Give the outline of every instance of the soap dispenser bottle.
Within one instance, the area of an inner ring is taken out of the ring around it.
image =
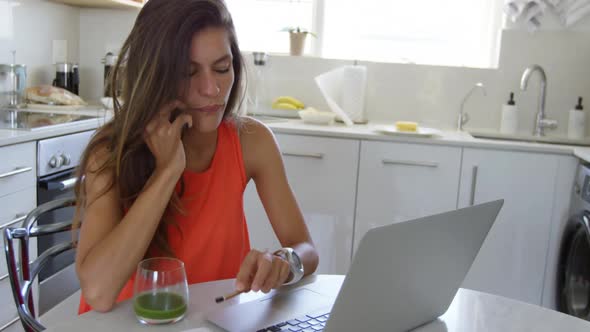
[[[578,103],[574,109],[569,110],[568,135],[568,139],[574,139],[579,140],[585,138],[585,113],[583,110],[582,101],[582,97],[578,97]]]
[[[512,135],[516,134],[518,126],[518,113],[517,108],[515,104],[514,98],[514,94],[515,93],[511,92],[509,101],[503,105],[502,110],[501,119],[500,132],[504,134],[508,134]]]

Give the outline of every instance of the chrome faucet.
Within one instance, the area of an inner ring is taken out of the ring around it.
[[[475,90],[480,89],[481,89],[484,96],[488,95],[487,94],[484,84],[480,82],[478,82],[473,86],[465,96],[462,101],[461,103],[460,110],[457,122],[457,128],[458,132],[463,130],[463,125],[464,125],[468,122],[470,118],[468,114],[464,112],[464,105],[468,98],[473,94]]]
[[[528,82],[531,76],[536,70],[539,74],[541,81],[541,93],[539,97],[538,107],[538,111],[536,115],[534,131],[534,136],[545,136],[545,128],[553,129],[557,128],[557,120],[546,119],[545,104],[546,98],[546,94],[547,80],[545,72],[541,66],[535,64],[527,68],[524,72],[521,79],[521,90],[525,91],[527,88]]]

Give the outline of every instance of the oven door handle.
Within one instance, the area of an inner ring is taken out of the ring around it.
[[[77,177],[73,177],[65,180],[59,181],[47,181],[42,183],[42,185],[45,189],[50,190],[56,190],[65,191],[70,189],[74,187],[77,181]]]

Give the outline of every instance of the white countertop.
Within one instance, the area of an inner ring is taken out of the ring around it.
[[[574,155],[579,158],[582,162],[589,163],[590,163],[590,147],[576,147],[574,150]]]
[[[422,332],[460,332],[483,331],[495,332],[548,331],[564,331],[573,332],[590,330],[590,322],[544,308],[502,297],[465,289],[459,289],[446,313],[434,321],[415,330]],[[47,313],[44,322],[49,331],[146,331],[189,331],[210,332],[222,330],[205,320],[208,313],[226,306],[272,296],[274,291],[267,295],[260,293],[246,293],[218,305],[212,300],[221,294],[226,294],[233,290],[234,281],[229,279],[219,281],[190,285],[189,309],[186,318],[177,324],[145,327],[136,321],[130,300],[119,304],[109,313],[89,312],[80,316],[53,317],[51,311]],[[336,296],[345,276],[333,275],[311,275],[292,287],[305,287],[323,294]]]
[[[104,109],[96,107],[88,107],[90,108],[73,111],[48,112],[51,113],[56,113],[75,114],[91,116],[95,116],[96,118],[69,123],[65,123],[54,126],[50,126],[33,130],[0,129],[0,147],[9,145],[59,136],[79,132],[91,130],[95,129],[104,124],[105,122],[110,116]]]
[[[338,123],[330,126],[305,124],[301,120],[293,119],[281,119],[277,121],[272,120],[265,123],[276,133],[289,134],[299,134],[326,137],[412,143],[466,147],[496,149],[569,155],[573,155],[579,158],[584,162],[590,162],[590,147],[584,147],[567,145],[543,143],[535,143],[494,139],[487,139],[475,138],[465,132],[449,131],[441,131],[439,136],[427,137],[401,136],[396,135],[382,134],[375,130],[377,126],[382,126],[382,123],[371,123],[364,125],[347,126]],[[94,129],[103,124],[108,117],[108,113],[101,109],[76,110],[80,114],[97,116],[98,118],[59,126],[54,128],[40,129],[32,131],[0,129],[0,147],[23,142],[31,141]]]
[[[378,123],[371,123],[364,125],[356,125],[348,127],[343,124],[337,124],[329,126],[315,125],[306,124],[299,120],[289,120],[280,122],[271,122],[267,124],[274,132],[288,134],[301,134],[330,137],[387,141],[453,146],[497,149],[530,152],[535,152],[570,155],[573,155],[581,159],[585,162],[590,162],[590,147],[584,147],[568,145],[544,143],[536,143],[506,140],[474,138],[469,133],[453,131],[441,131],[440,136],[432,137],[396,136],[378,133],[375,129],[384,124]]]

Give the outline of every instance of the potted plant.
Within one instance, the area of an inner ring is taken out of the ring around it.
[[[307,35],[311,35],[316,38],[316,34],[308,30],[304,29],[300,27],[288,27],[283,29],[283,31],[288,31],[290,38],[290,55],[301,56],[304,52],[305,43]]]

